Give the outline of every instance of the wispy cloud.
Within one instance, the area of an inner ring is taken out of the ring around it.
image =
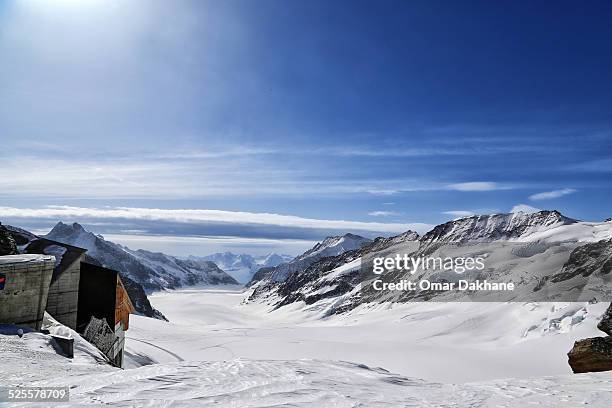
[[[555,190],[543,192],[531,195],[529,199],[534,201],[547,200],[557,198],[574,193],[578,190],[570,188],[565,188],[563,189]]]
[[[243,154],[227,160],[226,156],[233,153],[212,153],[204,160],[191,160],[182,153],[167,152],[165,159],[136,155],[113,157],[76,157],[60,155],[48,156],[7,155],[0,152],[0,174],[11,174],[11,177],[0,177],[0,189],[5,197],[29,197],[44,198],[49,197],[111,199],[122,198],[182,198],[254,196],[284,196],[360,194],[390,195],[411,191],[421,191],[438,187],[424,181],[408,180],[388,180],[381,178],[374,180],[338,177],[326,179],[320,176],[321,171],[330,174],[323,168],[296,168],[277,161],[267,160],[265,154]],[[207,153],[195,152],[193,157],[203,158]]]
[[[397,216],[401,215],[401,213],[393,211],[372,211],[368,213],[368,215],[376,217],[382,217]]]
[[[606,158],[604,159],[599,159],[588,161],[581,163],[561,167],[562,170],[567,170],[590,173],[608,173],[612,172],[612,158]]]
[[[418,148],[412,147],[408,148],[400,146],[396,147],[378,147],[374,146],[358,147],[330,147],[323,149],[310,150],[304,153],[314,153],[324,155],[365,157],[402,158],[421,157],[444,156],[461,156],[484,155],[493,155],[503,153],[523,153],[544,150],[544,146],[540,148],[524,144],[485,146],[474,143],[467,146],[465,142],[462,146],[452,146],[434,145],[427,147],[422,147]]]
[[[504,189],[511,188],[508,186],[503,186],[498,183],[494,182],[486,182],[481,181],[477,182],[467,182],[451,184],[446,187],[451,190],[462,191],[491,191]]]
[[[206,150],[200,149],[181,150],[173,152],[169,152],[156,154],[149,156],[153,159],[170,160],[179,160],[183,159],[190,160],[207,159],[250,156],[269,155],[283,153],[276,149],[245,146],[234,146],[224,149],[210,149]]]
[[[242,147],[237,149],[186,152],[181,150],[169,151],[155,155],[137,152],[80,156],[75,157],[68,153],[64,154],[12,154],[6,151],[0,151],[0,174],[11,174],[11,177],[0,177],[0,189],[5,197],[31,198],[156,199],[248,196],[253,197],[292,196],[373,195],[384,197],[416,192],[453,190],[466,191],[477,191],[506,188],[496,183],[482,182],[451,184],[419,178],[387,178],[385,173],[374,179],[366,175],[344,174],[345,167],[334,167],[334,162],[309,163],[294,167],[283,160],[270,160],[268,156],[275,153],[271,150]]]
[[[369,189],[366,191],[370,194],[375,195],[385,196],[389,196],[401,193],[403,192],[403,190],[397,189]]]

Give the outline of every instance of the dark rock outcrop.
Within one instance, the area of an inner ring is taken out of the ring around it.
[[[596,372],[612,370],[612,336],[598,337],[585,339],[576,341],[572,350],[568,353],[569,363],[574,373]]]
[[[562,270],[558,273],[552,276],[550,280],[553,282],[562,282],[573,278],[579,275],[587,277],[593,274],[606,275],[612,273],[612,240],[603,240],[593,243],[588,243],[573,250],[568,260],[564,265]]]
[[[0,256],[17,254],[17,246],[15,241],[7,228],[0,223]]]
[[[18,247],[18,252],[20,246],[26,245],[35,240],[39,238],[38,236],[26,230],[16,227],[10,225],[6,225],[5,227],[11,235],[15,241]]]
[[[276,267],[263,267],[259,269],[258,269],[253,276],[247,286],[248,287],[252,286],[255,283],[260,281],[274,272],[275,268]]]
[[[603,318],[599,324],[597,325],[598,329],[604,332],[610,336],[612,336],[612,302],[604,314]]]

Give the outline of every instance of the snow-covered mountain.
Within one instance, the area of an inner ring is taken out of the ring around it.
[[[430,300],[443,301],[458,300],[458,296],[472,296],[471,292],[452,292],[376,291],[361,285],[364,279],[361,268],[363,262],[385,253],[410,253],[412,257],[426,256],[439,257],[461,257],[474,251],[487,259],[487,268],[478,275],[466,275],[473,279],[515,282],[518,289],[507,294],[528,301],[535,298],[562,301],[576,301],[594,298],[604,300],[612,296],[607,278],[612,270],[612,224],[581,222],[564,216],[556,211],[542,211],[534,213],[499,214],[462,218],[439,225],[420,238],[415,234],[409,233],[389,238],[379,238],[359,250],[347,251],[336,256],[325,257],[298,269],[291,270],[283,280],[270,279],[274,271],[268,272],[267,278],[252,285],[249,301],[267,302],[278,307],[301,301],[308,305],[320,302],[321,308],[327,307],[330,314],[350,310],[363,303],[404,302],[411,300]],[[404,279],[454,282],[465,276],[435,269],[418,271],[414,276],[408,271],[396,271],[387,275],[388,282],[398,282]],[[510,300],[492,297],[496,301]]]
[[[212,261],[223,270],[239,282],[243,284],[249,282],[255,273],[260,269],[266,267],[274,267],[282,263],[291,261],[294,257],[289,255],[280,255],[273,252],[263,256],[254,256],[247,254],[237,254],[230,252],[224,252],[222,253],[217,253],[202,257],[190,256],[189,259],[198,260]]]
[[[60,222],[46,236],[46,238],[86,249],[88,255],[99,262],[104,266],[116,270],[140,284],[146,291],[150,291],[168,288],[177,288],[185,285],[206,284],[238,284],[233,278],[224,272],[213,262],[209,261],[192,259],[182,260],[169,255],[141,250],[133,250],[106,240],[102,236],[94,234],[84,229],[80,224],[76,223],[70,225]]]
[[[358,249],[372,242],[372,240],[354,234],[348,233],[341,236],[331,236],[318,243],[312,248],[289,262],[281,264],[273,268],[265,268],[254,275],[250,284],[261,281],[281,282],[294,272],[301,271],[321,259],[328,257],[337,256],[345,252]]]

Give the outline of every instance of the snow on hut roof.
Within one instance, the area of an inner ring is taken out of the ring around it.
[[[70,245],[44,238],[40,238],[33,241],[26,247],[25,251],[29,254],[38,254],[51,255],[55,257],[55,266],[52,278],[52,282],[56,281],[63,273],[67,269],[84,254],[88,250]]]
[[[49,261],[54,262],[55,258],[49,255],[35,254],[20,254],[16,255],[12,255],[0,256],[0,264],[28,263],[29,262],[42,262]]]

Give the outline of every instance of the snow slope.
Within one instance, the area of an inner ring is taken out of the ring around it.
[[[54,376],[60,373],[66,378],[98,372],[110,372],[114,370],[108,363],[107,359],[103,354],[74,331],[52,319],[49,315],[45,314],[43,328],[48,329],[51,334],[74,338],[74,359],[69,359],[59,354],[50,335],[39,333],[26,328],[21,328],[25,333],[22,338],[17,337],[18,326],[0,324],[0,349],[2,353],[0,361],[0,383],[4,386],[24,385],[31,381],[35,381]]]
[[[271,312],[266,305],[242,302],[246,294],[236,290],[202,289],[183,289],[154,294],[151,299],[154,306],[163,309],[170,321],[166,322],[138,317],[132,319],[126,342],[128,352],[142,355],[160,363],[197,360],[221,360],[237,358],[260,359],[318,359],[352,361],[386,369],[407,376],[446,382],[480,381],[501,378],[570,374],[566,354],[577,339],[601,335],[596,326],[606,308],[607,304],[569,303],[423,303],[364,305],[344,314],[324,318],[325,308],[320,304],[309,306],[295,304]]]
[[[483,304],[470,304],[457,311],[462,304],[413,304],[385,310],[362,310],[322,320],[316,310],[286,310],[280,318],[277,313],[266,314],[260,305],[243,304],[244,293],[237,290],[185,289],[153,295],[155,307],[174,305],[167,310],[172,323],[138,316],[133,318],[127,341],[133,368],[122,370],[102,364],[84,348],[77,347],[75,359],[69,360],[57,354],[49,344],[49,336],[28,332],[22,340],[12,333],[0,335],[0,346],[3,352],[0,362],[0,380],[4,386],[70,386],[71,403],[52,405],[58,407],[91,404],[130,407],[213,407],[260,407],[283,406],[308,407],[521,407],[609,407],[612,403],[612,373],[569,375],[563,348],[575,338],[595,333],[594,325],[606,304],[498,304],[477,310]],[[45,407],[49,404],[14,404],[10,406]],[[135,364],[134,355],[139,356],[140,364]]]
[[[567,408],[585,405],[602,408],[609,407],[612,390],[612,375],[605,373],[518,380],[503,380],[461,385],[443,384],[397,375],[380,368],[373,368],[360,364],[311,360],[275,361],[256,361],[236,359],[222,362],[186,362],[147,366],[134,370],[116,371],[36,381],[37,386],[71,386],[72,404],[91,403],[130,407],[249,407],[408,407],[524,407],[533,405],[543,407]]]

